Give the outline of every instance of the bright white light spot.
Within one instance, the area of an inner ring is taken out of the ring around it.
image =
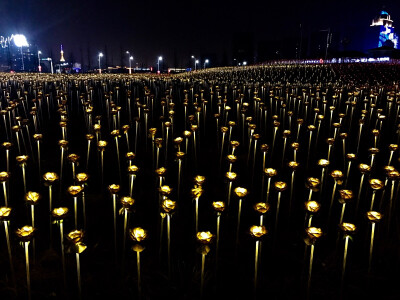
[[[21,34],[16,34],[18,35],[14,35],[14,42],[17,47],[29,46],[29,45],[25,36]]]

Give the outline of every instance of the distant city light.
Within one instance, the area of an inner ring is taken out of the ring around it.
[[[29,45],[25,36],[21,34],[15,34],[13,40],[14,38],[14,44],[18,47],[25,47],[29,46]]]

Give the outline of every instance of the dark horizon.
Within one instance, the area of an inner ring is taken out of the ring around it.
[[[245,3],[198,1],[188,3],[178,0],[174,5],[159,1],[139,1],[133,4],[123,0],[107,1],[103,0],[65,1],[56,0],[43,4],[26,0],[4,0],[0,5],[0,35],[7,36],[13,33],[25,34],[30,42],[34,42],[46,57],[52,55],[55,60],[59,59],[60,44],[64,46],[64,55],[68,61],[73,56],[75,60],[87,65],[89,56],[91,67],[97,64],[97,56],[100,51],[104,53],[103,64],[128,66],[128,56],[125,52],[130,51],[134,58],[132,66],[157,66],[157,56],[163,56],[165,65],[173,67],[193,67],[192,55],[200,59],[210,59],[210,65],[232,64],[233,56],[232,50],[234,41],[242,36],[251,35],[255,57],[252,62],[260,62],[256,51],[262,43],[275,54],[281,52],[288,58],[295,58],[300,38],[300,23],[303,31],[303,54],[307,46],[304,43],[310,35],[329,28],[334,35],[332,43],[341,46],[341,41],[347,40],[347,50],[362,50],[357,48],[363,43],[364,33],[373,19],[383,8],[387,10],[394,21],[394,25],[400,24],[400,5],[385,5],[382,1],[368,2],[357,0],[350,3],[345,1],[328,2],[308,1],[301,2],[281,1],[267,4],[258,0],[250,0]]]

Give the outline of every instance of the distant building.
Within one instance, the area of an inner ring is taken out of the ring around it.
[[[37,46],[28,42],[25,36],[21,34],[13,34],[8,37],[0,36],[0,71],[32,72],[37,71],[38,67],[38,53]]]
[[[376,38],[377,41],[376,46],[379,47],[385,46],[390,47],[397,49],[398,49],[398,36],[395,32],[394,30],[393,21],[390,16],[386,11],[381,11],[380,16],[374,19],[373,19],[372,23],[370,26],[374,28],[379,28],[379,32]]]
[[[79,64],[74,64],[71,62],[69,62],[65,59],[64,54],[63,47],[61,44],[60,49],[60,58],[58,62],[58,63],[55,64],[55,72],[58,73],[76,73],[81,71],[81,65]]]

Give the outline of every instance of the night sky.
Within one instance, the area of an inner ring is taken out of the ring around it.
[[[283,0],[271,2],[267,1],[252,0],[237,2],[223,0],[215,1],[205,0],[201,1],[117,0],[110,1],[102,0],[53,0],[49,1],[17,0],[0,0],[0,35],[7,36],[12,33],[24,33],[30,42],[34,41],[45,56],[49,56],[52,50],[54,59],[59,58],[59,45],[63,44],[67,61],[73,55],[75,61],[82,61],[85,65],[90,55],[92,65],[97,64],[97,54],[106,50],[108,65],[121,65],[121,48],[123,52],[123,63],[127,65],[127,49],[134,57],[134,64],[155,65],[159,55],[163,55],[165,63],[183,65],[187,65],[191,55],[199,57],[214,53],[219,61],[226,54],[231,60],[232,44],[232,37],[237,34],[249,32],[254,34],[255,42],[262,40],[277,40],[287,38],[299,38],[299,23],[303,26],[304,34],[313,31],[330,28],[345,34],[355,45],[360,31],[368,27],[372,19],[377,16],[384,6],[400,29],[400,4],[394,1],[390,3],[355,0],[356,1],[291,1]]]

